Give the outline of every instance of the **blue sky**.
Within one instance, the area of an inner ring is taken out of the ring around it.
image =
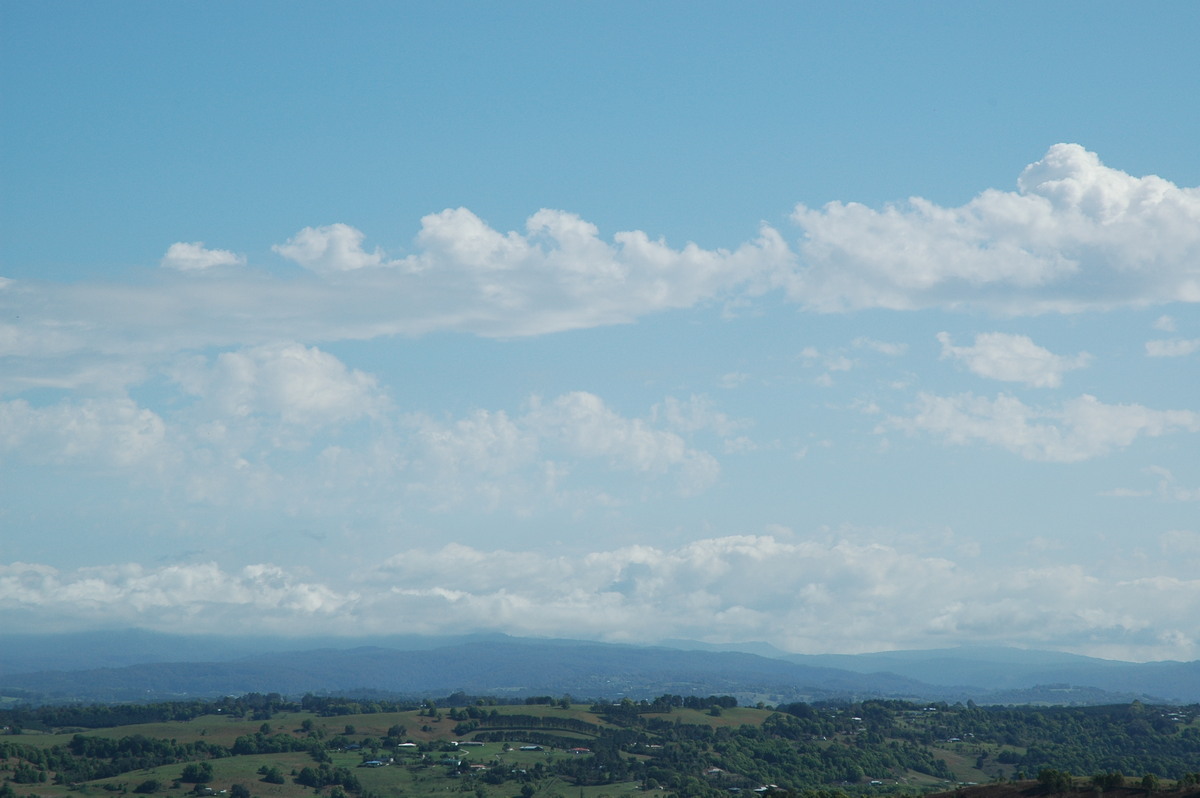
[[[983,643],[1038,647],[1135,660],[1200,658],[1200,313],[1200,173],[1194,4],[639,4],[97,3],[10,4],[1,9],[0,296],[0,626],[17,631],[123,627],[270,634],[469,631],[645,642],[666,638],[769,642],[795,652],[849,652]]]

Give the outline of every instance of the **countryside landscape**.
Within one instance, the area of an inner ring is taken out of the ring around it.
[[[0,798],[1200,798],[1200,0],[753,0],[0,0]]]
[[[232,798],[428,798],[465,793],[468,798],[613,798],[626,795],[721,798],[740,794],[809,797],[958,793],[988,795],[1083,791],[1188,794],[1200,791],[1200,701],[1195,700],[1197,663],[1177,663],[1171,676],[1162,668],[1041,652],[998,649],[956,649],[832,658],[802,658],[689,648],[617,646],[565,640],[541,641],[493,635],[407,639],[407,649],[380,645],[302,648],[319,640],[257,641],[286,650],[248,655],[227,639],[117,632],[104,636],[0,637],[0,776],[3,798],[67,798],[74,795],[228,796]],[[226,661],[172,662],[170,653],[228,648]],[[1135,691],[1140,678],[1171,698]],[[249,689],[273,682],[304,693]],[[53,663],[61,669],[22,673],[20,668]],[[884,662],[908,676],[874,670]],[[1074,682],[1036,683],[1047,677],[1071,678]],[[71,669],[83,661],[108,667]]]
[[[263,798],[436,796],[464,793],[475,798],[655,795],[706,798],[742,793],[784,796],[915,795],[1000,785],[1062,794],[1075,786],[1098,792],[1128,786],[1144,792],[1184,794],[1200,791],[1200,708],[1131,705],[1100,707],[986,707],[880,700],[742,707],[729,696],[661,696],[653,700],[579,703],[568,697],[530,697],[516,704],[458,694],[419,703],[306,696],[295,702],[274,694],[250,694],[223,700],[122,705],[79,705],[3,711],[6,735],[0,740],[5,796],[222,795]]]

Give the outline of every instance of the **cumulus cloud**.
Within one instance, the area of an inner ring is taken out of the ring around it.
[[[389,406],[374,377],[358,370],[349,369],[337,358],[316,348],[290,342],[246,348],[217,355],[212,361],[199,357],[185,360],[173,369],[173,375],[187,393],[201,397],[213,406],[213,413],[234,418],[260,414],[275,416],[286,424],[305,425],[331,424],[367,416],[377,416]]]
[[[338,275],[344,287],[389,292],[401,299],[413,298],[415,317],[399,324],[395,331],[418,332],[435,329],[468,330],[493,335],[526,335],[628,321],[659,310],[691,306],[736,288],[758,292],[768,288],[770,271],[790,261],[790,251],[778,233],[765,225],[758,239],[733,250],[705,250],[692,244],[676,250],[640,231],[617,232],[610,243],[602,238],[596,226],[568,212],[542,209],[527,219],[524,232],[496,230],[465,207],[424,216],[416,241],[416,253],[391,259],[379,250],[363,250],[364,233],[345,224],[304,229],[274,251],[327,278]],[[361,272],[363,282],[346,281]]]
[[[514,415],[501,411],[476,410],[456,420],[443,420],[416,413],[406,417],[404,426],[412,431],[417,447],[414,467],[426,473],[416,487],[447,502],[459,503],[472,494],[481,494],[492,504],[549,494],[555,498],[568,482],[572,463],[579,467],[586,463],[603,463],[610,471],[650,478],[673,475],[678,490],[687,496],[707,489],[720,472],[718,461],[708,452],[690,445],[682,434],[662,427],[653,414],[649,419],[627,418],[615,412],[598,396],[585,392],[571,392],[547,401],[533,396],[524,412]],[[713,416],[702,423],[721,426],[720,415],[705,407]]]
[[[952,358],[964,364],[974,374],[996,380],[1024,383],[1032,387],[1057,387],[1061,385],[1063,372],[1087,366],[1092,358],[1085,352],[1072,357],[1056,355],[1037,345],[1027,336],[1002,333],[985,333],[976,335],[974,346],[954,346],[950,334],[941,331],[936,338],[942,345],[942,358]]]
[[[0,465],[41,464],[70,469],[84,467],[157,487],[173,502],[274,507],[282,513],[337,516],[358,502],[404,500],[411,512],[469,507],[488,512],[540,513],[548,507],[582,507],[643,500],[662,487],[686,496],[709,489],[721,471],[713,452],[753,446],[735,435],[745,424],[728,418],[707,397],[666,398],[640,418],[623,415],[590,392],[568,392],[546,400],[536,395],[515,410],[476,408],[454,418],[405,411],[381,388],[375,376],[350,367],[326,351],[291,341],[176,358],[162,368],[161,400],[153,410],[122,392],[41,405],[22,398],[0,403]]]
[[[648,314],[769,290],[773,271],[792,263],[793,255],[778,232],[764,225],[758,237],[731,250],[702,248],[690,243],[677,249],[640,231],[618,232],[608,240],[590,223],[569,212],[542,210],[530,216],[523,232],[495,230],[465,208],[425,216],[416,239],[416,253],[394,258],[363,246],[365,233],[345,224],[305,228],[274,250],[304,267],[306,274],[280,277],[248,269],[220,270],[202,281],[193,278],[196,270],[242,262],[241,256],[184,243],[173,245],[164,261],[166,275],[147,284],[55,284],[13,280],[0,291],[0,354],[57,366],[62,374],[78,368],[72,357],[100,355],[144,360],[213,347],[255,346],[285,340],[315,343],[451,331],[498,337],[527,336],[630,322]]]
[[[370,254],[362,249],[364,233],[346,224],[338,223],[320,227],[306,227],[284,244],[272,246],[274,251],[308,269],[320,273],[331,273],[351,271],[384,264],[383,254],[377,249]]]
[[[345,222],[304,228],[273,250],[303,267],[305,274],[280,277],[249,269],[216,269],[245,263],[244,256],[183,241],[172,245],[160,263],[170,275],[149,284],[55,285],[11,280],[0,291],[0,352],[23,358],[105,354],[133,357],[211,347],[252,346],[286,339],[313,343],[448,331],[500,337],[526,336],[629,322],[653,313],[717,302],[739,304],[774,288],[807,308],[824,312],[864,308],[979,308],[1016,314],[1200,301],[1200,189],[1181,188],[1157,176],[1135,177],[1103,165],[1096,155],[1074,144],[1057,144],[1021,174],[1016,192],[988,189],[962,207],[943,207],[919,198],[880,210],[838,201],[817,210],[799,206],[791,217],[803,234],[795,250],[775,228],[763,224],[757,236],[732,248],[673,247],[640,229],[603,236],[595,225],[568,211],[539,209],[519,231],[499,231],[466,208],[451,208],[423,217],[410,254],[391,254],[363,245],[367,234]],[[213,271],[203,282],[193,275]]]
[[[175,565],[151,568],[136,564],[88,567],[68,572],[35,563],[0,564],[0,610],[21,610],[66,623],[133,624],[166,630],[185,628],[215,632],[247,627],[257,617],[265,630],[287,634],[305,619],[343,613],[352,607],[357,598],[353,593],[340,593],[322,585],[300,579],[276,566],[254,564],[229,573],[214,563]]]
[[[221,266],[237,266],[244,265],[246,261],[244,256],[225,250],[206,249],[203,242],[190,243],[178,242],[171,245],[159,263],[162,268],[184,271],[201,271]]]
[[[125,397],[92,399],[77,402],[65,401],[41,408],[21,399],[0,403],[0,454],[5,454],[7,459],[23,459],[37,463],[101,465],[122,468],[159,468],[171,452],[166,423],[158,414]]]
[[[689,449],[681,436],[672,432],[656,429],[648,422],[637,419],[625,419],[610,409],[598,396],[585,392],[571,392],[547,404],[535,399],[527,416],[530,426],[548,438],[558,441],[574,454],[586,457],[602,457],[631,470],[644,473],[664,473],[668,468],[678,465],[703,484],[715,477],[716,463],[710,456]]]
[[[34,610],[81,622],[137,620],[151,627],[168,628],[184,616],[196,631],[278,628],[301,622],[307,630],[350,634],[441,631],[451,619],[458,630],[489,629],[515,634],[581,637],[618,641],[653,642],[669,635],[717,643],[767,639],[795,652],[862,651],[935,646],[966,638],[1093,652],[1097,636],[1128,645],[1105,653],[1188,657],[1197,654],[1200,626],[1190,608],[1200,600],[1200,580],[1132,574],[1116,579],[1069,562],[1013,567],[998,574],[993,563],[969,565],[880,542],[801,538],[764,534],[705,538],[672,548],[639,545],[575,554],[480,548],[454,543],[439,547],[414,547],[376,561],[346,586],[327,584],[268,564],[227,571],[212,563],[152,568],[128,564],[61,572],[48,566],[18,563],[0,567],[0,608]],[[1161,536],[1164,550],[1194,556],[1195,534],[1178,532]]]
[[[807,307],[825,312],[863,308],[983,307],[1014,314],[1082,310],[1177,301],[1200,302],[1200,189],[1180,188],[1157,176],[1135,177],[1103,165],[1097,155],[1076,144],[1058,144],[1020,174],[1016,193],[989,189],[962,207],[943,207],[919,197],[878,211],[857,203],[832,202],[817,210],[798,205],[791,218],[805,233],[798,252],[803,266],[783,280],[789,296]]]
[[[946,397],[922,392],[911,417],[891,417],[879,429],[896,428],[912,433],[927,433],[955,445],[982,443],[1001,447],[1026,459],[1056,462],[1076,462],[1104,455],[1113,450],[1128,446],[1141,436],[1155,437],[1170,433],[1200,431],[1200,413],[1183,410],[1156,410],[1135,404],[1106,404],[1086,394],[1052,409],[1034,408],[1011,396],[1002,394],[993,399],[968,393]]]

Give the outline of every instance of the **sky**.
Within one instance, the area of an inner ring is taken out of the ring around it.
[[[1139,661],[1200,659],[1200,119],[1197,3],[268,2],[56,2],[0,4],[0,629],[19,633],[124,628],[247,635],[503,633],[636,643],[764,641],[797,654],[1004,644]]]

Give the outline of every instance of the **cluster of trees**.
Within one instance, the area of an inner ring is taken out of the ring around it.
[[[316,789],[331,785],[338,785],[353,792],[361,792],[362,788],[356,776],[348,769],[344,767],[334,767],[327,763],[322,763],[315,768],[311,767],[305,767],[301,769],[295,778],[296,783]]]
[[[921,723],[890,729],[889,734],[927,745],[951,739],[1013,747],[1000,753],[996,760],[1028,774],[1057,769],[1078,773],[1154,773],[1177,779],[1200,765],[1200,728],[1183,728],[1200,715],[1200,706],[1176,708],[1146,706],[1137,701],[1127,705],[1088,707],[1012,707],[940,706]]]
[[[24,782],[47,781],[47,773],[54,772],[54,783],[69,784],[109,777],[132,771],[196,759],[228,755],[228,749],[203,742],[183,743],[138,735],[112,739],[76,734],[67,744],[43,748],[10,742],[0,742],[0,760],[14,759]],[[31,769],[37,773],[36,778],[26,777]]]
[[[591,711],[600,715],[610,722],[622,725],[636,725],[640,715],[665,714],[679,708],[707,710],[714,715],[719,715],[722,709],[732,708],[738,705],[737,698],[727,695],[702,697],[665,694],[651,701],[646,700],[636,701],[626,698],[619,702],[599,701],[592,705]]]
[[[664,742],[662,749],[651,749],[645,777],[687,795],[714,794],[731,788],[752,789],[765,784],[775,784],[784,789],[797,790],[819,784],[859,783],[864,780],[890,778],[894,773],[911,770],[946,779],[955,777],[944,761],[937,759],[926,749],[918,745],[893,741],[886,744],[870,741],[861,736],[840,740],[823,740],[798,733],[792,723],[782,715],[772,715],[762,726],[720,727],[669,725],[654,730]],[[708,789],[702,791],[686,779],[700,773],[711,773],[704,783]]]
[[[301,710],[301,704],[287,699],[277,693],[250,693],[237,697],[230,696],[215,700],[197,700],[170,702],[153,702],[142,704],[117,704],[20,706],[0,710],[0,724],[18,732],[23,730],[38,731],[67,728],[108,728],[125,725],[190,720],[207,714],[221,714],[267,720],[275,712]]]

